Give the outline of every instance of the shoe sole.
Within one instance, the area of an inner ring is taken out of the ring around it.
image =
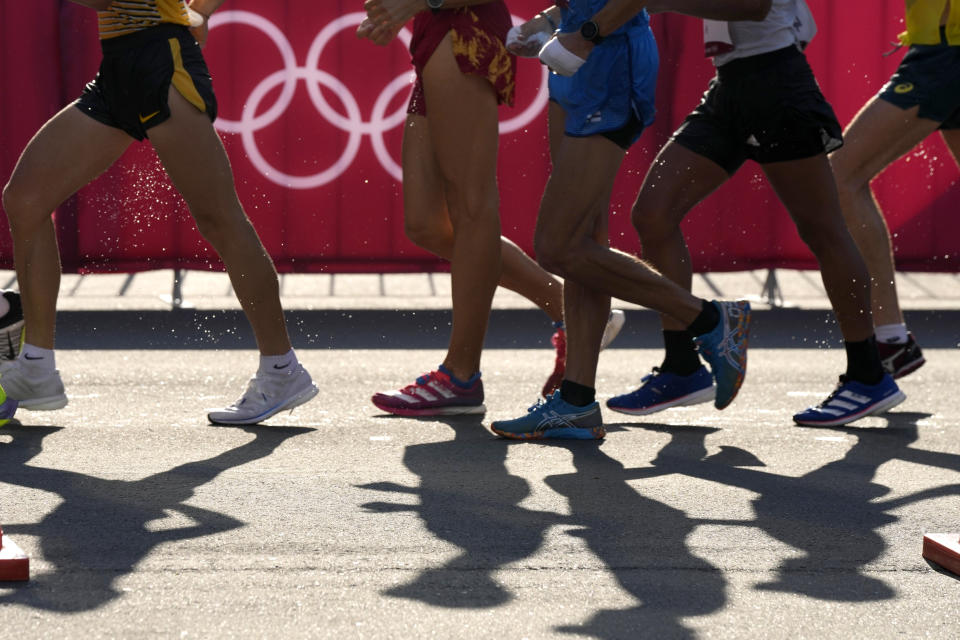
[[[68,399],[65,394],[60,394],[62,395],[18,401],[18,405],[19,409],[35,411],[39,411],[56,410],[64,408],[68,403]]]
[[[596,440],[603,439],[606,434],[605,429],[601,426],[590,429],[582,428],[562,428],[550,429],[542,432],[520,433],[514,433],[500,430],[491,425],[491,430],[494,434],[508,439],[519,440],[566,439],[587,440]]]
[[[407,417],[451,416],[460,415],[484,414],[486,411],[485,404],[475,405],[451,406],[430,408],[424,409],[409,409],[397,407],[392,407],[372,400],[373,404],[378,408],[387,413]]]
[[[600,349],[601,351],[607,348],[617,337],[625,324],[625,315],[623,311],[618,309],[611,311],[601,342]]]
[[[251,418],[233,420],[227,419],[214,419],[211,413],[207,416],[210,423],[216,425],[253,425],[268,419],[280,412],[293,409],[307,402],[317,395],[319,391],[317,385],[312,384],[279,406],[269,410],[257,417]]]
[[[921,358],[900,369],[891,375],[895,380],[907,376],[915,371],[925,364],[925,358],[921,357]]]
[[[637,409],[611,406],[609,403],[605,406],[613,411],[623,414],[637,416],[648,415],[674,407],[695,405],[711,401],[715,398],[716,391],[715,386],[711,386],[690,394],[665,402],[659,404]]]
[[[828,427],[845,425],[865,417],[881,414],[898,405],[906,399],[906,395],[901,391],[899,391],[879,401],[873,405],[854,415],[831,420],[819,421],[812,420],[802,421],[794,418],[795,423],[802,426],[817,426]]]

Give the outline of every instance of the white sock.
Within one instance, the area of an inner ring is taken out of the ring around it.
[[[893,344],[903,344],[907,342],[908,336],[906,325],[902,323],[898,324],[891,324],[876,326],[875,331],[876,339],[878,343]]]
[[[0,294],[0,317],[4,316],[9,312],[10,308],[10,304],[6,297]]]
[[[263,373],[284,374],[296,368],[298,361],[297,357],[292,348],[286,354],[275,356],[267,356],[261,355],[258,373]]]
[[[28,343],[25,343],[18,358],[22,364],[26,365],[31,371],[38,372],[52,371],[56,369],[54,351],[50,349],[45,349],[37,347]]]

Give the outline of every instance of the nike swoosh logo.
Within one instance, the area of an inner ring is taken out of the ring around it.
[[[145,116],[141,114],[138,115],[141,124],[145,123],[160,113],[160,111],[158,110],[146,116]]]
[[[24,354],[24,358],[28,360],[40,360],[45,358],[43,357],[33,357],[27,354]]]
[[[291,363],[289,362],[283,365],[274,365],[273,369],[284,369],[290,365]]]

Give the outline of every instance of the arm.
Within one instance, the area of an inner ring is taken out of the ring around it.
[[[73,3],[99,11],[105,11],[110,8],[113,0],[69,0]]]
[[[200,45],[203,46],[206,41],[209,29],[208,23],[211,16],[223,3],[226,0],[192,0],[189,4],[190,9],[200,15],[203,19],[203,23],[199,26],[193,27],[190,30]]]
[[[771,8],[772,0],[610,0],[592,19],[597,25],[600,36],[606,36],[615,31],[644,8],[653,13],[669,11],[706,19],[737,21],[763,21]],[[595,45],[580,36],[578,32],[559,35],[558,39],[564,47],[585,60]]]

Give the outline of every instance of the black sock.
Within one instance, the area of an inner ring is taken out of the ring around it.
[[[847,355],[848,365],[846,378],[869,385],[877,384],[882,378],[885,373],[877,351],[875,336],[862,341],[844,343]]]
[[[594,388],[583,385],[564,379],[561,384],[560,389],[561,398],[568,403],[572,405],[581,407],[586,406],[595,402],[595,390]]]
[[[691,333],[686,330],[663,330],[665,350],[665,356],[663,361],[659,370],[681,376],[689,376],[699,369],[701,365]]]
[[[719,309],[709,301],[703,300],[701,312],[697,317],[686,329],[694,336],[699,336],[708,333],[716,327],[720,320]]]

